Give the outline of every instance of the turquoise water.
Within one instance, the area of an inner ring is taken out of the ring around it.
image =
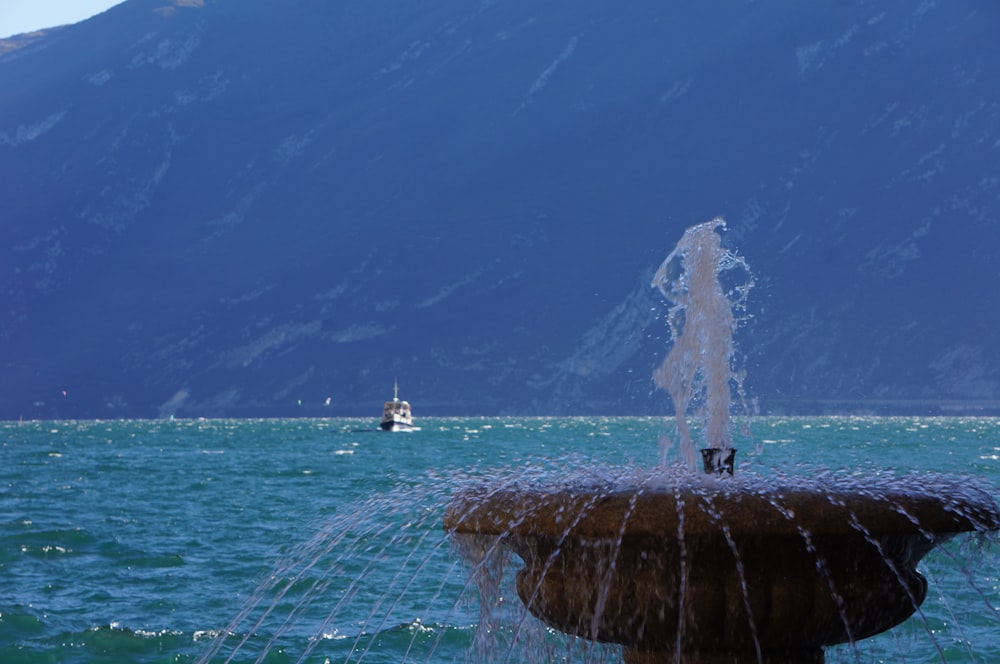
[[[659,438],[672,430],[662,418],[423,419],[421,432],[389,434],[372,431],[376,421],[347,419],[118,421],[0,423],[0,662],[447,662],[483,659],[490,661],[621,661],[615,647],[594,647],[552,634],[529,622],[511,629],[528,638],[508,656],[503,634],[477,639],[478,606],[465,569],[440,530],[441,511],[455,485],[469,477],[485,477],[537,467],[553,473],[569,468],[656,464]],[[903,472],[914,469],[959,473],[1000,488],[1000,419],[986,418],[762,418],[738,442],[740,468],[750,473]],[[1000,572],[996,545],[965,540],[951,542],[926,558],[921,568],[932,584],[921,613],[886,635],[828,652],[828,662],[1000,662]]]

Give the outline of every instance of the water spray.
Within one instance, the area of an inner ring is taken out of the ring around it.
[[[706,449],[701,450],[705,472],[717,476],[733,476],[734,456],[730,423],[731,383],[741,388],[741,372],[734,369],[735,349],[733,337],[746,305],[746,297],[753,284],[751,273],[745,261],[734,252],[723,248],[720,233],[727,225],[721,217],[689,228],[655,273],[652,283],[671,304],[665,317],[670,331],[672,347],[653,375],[653,381],[670,395],[675,410],[682,458],[693,468],[696,462],[694,448],[686,418],[693,401],[702,406]],[[738,268],[743,272],[743,281],[727,291],[723,286],[722,275]]]

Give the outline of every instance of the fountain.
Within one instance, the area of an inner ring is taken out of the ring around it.
[[[719,233],[725,222],[716,220],[690,228],[657,272],[653,282],[672,303],[667,318],[674,336],[672,348],[653,379],[670,394],[675,406],[683,467],[666,465],[646,473],[488,484],[456,492],[446,511],[443,526],[481,568],[501,551],[513,552],[525,563],[516,576],[517,593],[527,609],[544,623],[563,632],[595,641],[622,644],[626,664],[663,662],[708,663],[823,663],[825,646],[857,641],[892,628],[920,609],[928,583],[915,567],[931,549],[957,534],[1000,530],[1000,510],[989,493],[960,478],[931,475],[764,479],[735,473],[730,420],[731,384],[740,385],[733,367],[734,309],[742,307],[749,285],[724,292],[719,274],[746,264],[722,248]],[[695,401],[702,407],[705,474],[691,472],[695,457],[686,415]]]

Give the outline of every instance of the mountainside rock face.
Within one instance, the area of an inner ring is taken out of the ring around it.
[[[930,413],[952,408],[998,410],[1000,392],[1000,6],[992,0],[666,3],[649,0],[295,0],[131,0],[90,20],[0,51],[0,418],[303,415],[377,415],[396,378],[417,414],[667,413],[668,403],[649,377],[667,350],[662,301],[648,281],[687,227],[720,214],[730,222],[726,239],[753,267],[757,281],[738,343],[747,360],[747,392],[767,411],[885,408]]]

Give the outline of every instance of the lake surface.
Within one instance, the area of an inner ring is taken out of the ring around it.
[[[0,422],[0,662],[307,662],[621,661],[616,646],[593,647],[527,623],[510,629],[533,636],[510,653],[476,632],[479,612],[467,571],[441,530],[441,514],[450,494],[461,482],[537,468],[556,474],[582,467],[653,466],[658,460],[658,439],[673,432],[671,420],[662,418],[458,418],[420,420],[421,431],[391,434],[374,431],[375,420],[338,419]],[[739,436],[738,472],[815,474],[819,472],[899,473],[916,470],[961,474],[992,487],[1000,487],[1000,419],[988,418],[760,418]],[[927,599],[915,617],[885,635],[828,651],[827,662],[1000,662],[1000,559],[995,542],[962,540],[948,543],[927,557],[920,568],[931,584]]]

